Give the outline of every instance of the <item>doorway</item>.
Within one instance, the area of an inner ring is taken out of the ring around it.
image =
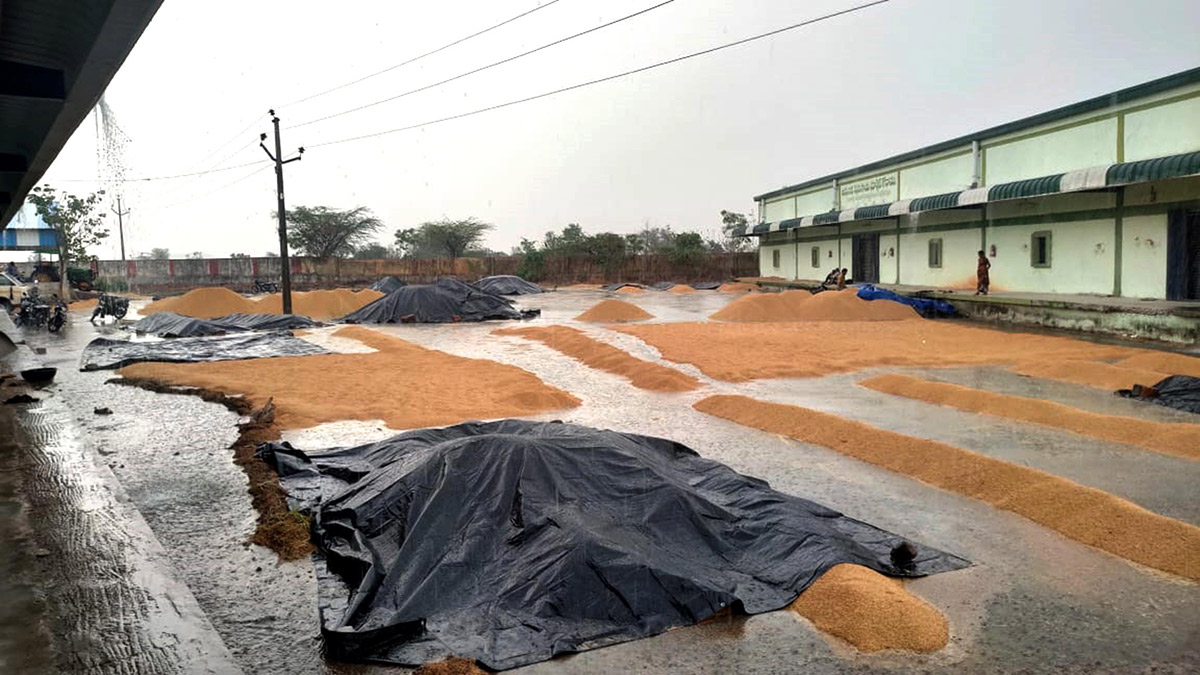
[[[853,282],[878,283],[880,270],[879,257],[879,233],[870,233],[868,234],[857,234],[852,236],[852,250]]]
[[[1167,300],[1200,300],[1200,211],[1180,211],[1172,211],[1168,217],[1167,270]]]

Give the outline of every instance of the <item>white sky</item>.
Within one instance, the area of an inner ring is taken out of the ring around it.
[[[497,224],[487,243],[498,251],[576,221],[589,231],[634,232],[647,223],[713,234],[721,209],[753,211],[753,195],[1200,65],[1200,2],[1189,0],[1002,0],[895,0],[883,5],[716,54],[495,112],[357,142],[314,148],[286,169],[288,205],[369,206],[386,223],[380,239],[429,219],[475,217]],[[289,130],[285,127],[422,86],[656,4],[657,0],[567,0],[436,56],[311,101],[289,106],[283,104],[368,74],[523,12],[546,0],[443,0],[439,2],[264,0],[166,0],[108,89],[107,100],[128,136],[127,177],[173,175],[267,159],[257,147],[257,133],[271,131],[266,109],[276,107],[283,121],[285,156],[298,147],[423,122],[626,70],[860,4],[853,0],[678,0],[644,16],[469,78],[337,119]],[[198,250],[213,257],[275,249],[273,172],[267,164],[190,178],[127,184],[127,255],[166,246],[176,258]],[[42,182],[74,191],[92,190],[97,173],[95,126],[89,118],[78,130]],[[96,253],[105,259],[119,256],[114,234]]]

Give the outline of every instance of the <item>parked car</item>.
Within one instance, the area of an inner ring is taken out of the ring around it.
[[[36,288],[36,284],[27,283],[20,280],[3,272],[0,272],[0,305],[6,311],[11,312],[12,308],[20,306],[22,298],[32,289]]]

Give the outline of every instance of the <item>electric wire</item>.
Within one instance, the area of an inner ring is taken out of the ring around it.
[[[749,43],[889,2],[891,0],[877,0],[827,14],[795,24],[656,63],[604,77],[568,86],[527,97],[416,124],[324,142],[307,144],[309,149],[368,139],[399,132],[407,131],[489,112],[579,89],[651,70]]]
[[[522,58],[635,18],[670,4],[676,0],[664,0],[664,1],[636,12],[540,46],[535,48],[442,80],[386,98],[289,126],[288,129],[294,129],[343,116],[421,92],[518,60]]]
[[[408,59],[402,62],[381,70],[348,82],[284,104],[281,108],[299,104],[339,90],[392,71],[438,53],[472,39],[483,35],[555,4],[562,0],[550,0],[550,1],[501,22],[432,50]]]

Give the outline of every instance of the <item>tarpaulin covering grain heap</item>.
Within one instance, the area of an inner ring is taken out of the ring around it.
[[[204,362],[287,356],[302,356],[329,353],[323,348],[295,337],[285,331],[202,337],[186,337],[167,340],[116,340],[105,338],[95,338],[83,350],[80,368],[85,371],[120,368],[137,362]]]
[[[1194,413],[1200,414],[1200,378],[1182,375],[1174,375],[1160,381],[1151,387],[1137,386],[1133,389],[1127,389],[1117,390],[1117,394],[1126,397],[1150,401],[1160,405]]]
[[[472,285],[482,291],[498,295],[517,295],[536,294],[544,292],[543,288],[518,276],[510,275],[497,275],[482,278]]]
[[[380,279],[370,286],[370,289],[387,294],[391,293],[398,289],[409,285],[404,281],[392,276],[387,276]]]
[[[260,456],[278,469],[282,484],[302,510],[312,515],[318,554],[319,606],[327,651],[333,658],[418,664],[453,655],[474,658],[494,669],[513,668],[573,652],[643,637],[701,621],[728,607],[755,614],[784,607],[826,570],[838,563],[856,563],[893,576],[919,576],[967,566],[961,558],[920,546],[913,563],[897,568],[889,554],[903,539],[809,501],[773,491],[765,481],[744,476],[673,441],[559,423],[503,420],[408,432],[375,444],[306,454],[283,442],[260,446]]]
[[[342,320],[349,323],[445,323],[493,320],[519,320],[540,314],[540,310],[519,310],[505,297],[481,291],[461,282],[442,278],[431,285],[410,285],[399,289],[346,316]]]
[[[284,330],[313,327],[320,324],[307,317],[288,314],[261,314],[235,313],[211,319],[201,319],[185,316],[168,311],[154,314],[142,319],[131,327],[138,334],[150,334],[162,337],[194,337],[218,335],[237,332],[263,330]]]
[[[611,292],[617,291],[627,287],[641,290],[645,290],[646,287],[640,284],[634,283],[613,283],[601,287],[601,290]]]

